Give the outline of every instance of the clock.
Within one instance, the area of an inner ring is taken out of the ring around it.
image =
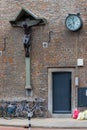
[[[65,23],[66,27],[71,31],[75,31],[79,30],[82,26],[82,21],[80,15],[81,14],[69,14],[66,18]]]

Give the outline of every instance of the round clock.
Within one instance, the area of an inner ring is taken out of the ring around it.
[[[77,14],[69,14],[66,18],[65,23],[66,27],[71,31],[75,31],[79,30],[82,26],[82,21],[79,15]]]

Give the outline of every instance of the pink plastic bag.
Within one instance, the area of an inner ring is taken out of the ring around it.
[[[77,119],[80,112],[80,111],[76,108],[73,113],[73,119]]]

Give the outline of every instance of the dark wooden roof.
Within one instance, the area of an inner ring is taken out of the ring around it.
[[[10,22],[12,26],[21,27],[22,27],[23,22],[26,22],[28,26],[33,26],[37,25],[46,24],[47,22],[48,21],[44,18],[42,18],[38,17],[29,10],[22,8],[20,12],[18,14],[14,19],[9,21]]]

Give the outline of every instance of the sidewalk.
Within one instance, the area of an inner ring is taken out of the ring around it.
[[[38,127],[44,128],[42,127],[47,128],[86,128],[87,130],[87,120],[78,120],[70,118],[34,118],[32,119],[31,120],[31,126],[33,127],[37,127],[40,128]],[[16,119],[8,120],[1,118],[0,119],[0,126],[8,126],[23,127],[27,127],[28,125],[28,120],[26,119]]]

